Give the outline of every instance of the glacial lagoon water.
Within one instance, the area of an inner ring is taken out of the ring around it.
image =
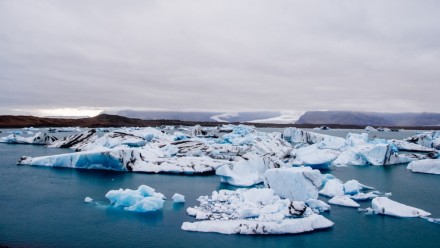
[[[295,235],[247,236],[189,232],[183,231],[179,228],[184,221],[195,221],[186,214],[186,208],[197,205],[196,199],[201,195],[208,195],[214,190],[235,188],[221,183],[216,175],[204,176],[195,176],[123,173],[106,171],[20,166],[15,165],[21,155],[38,156],[69,152],[64,149],[49,149],[41,146],[0,144],[0,246],[21,247],[223,247],[391,247],[440,247],[440,226],[419,218],[399,218],[377,215],[367,215],[352,208],[333,206],[330,212],[322,214],[336,224],[330,229],[304,234]],[[383,167],[375,166],[335,168],[328,172],[343,180],[355,179],[382,192],[392,192],[391,199],[432,212],[432,217],[440,218],[440,176],[414,173],[407,170],[405,165]],[[149,185],[168,197],[163,210],[151,213],[137,213],[129,212],[110,206],[104,195],[111,189],[128,188],[136,188],[142,184]],[[385,135],[391,136],[385,138],[403,138],[413,134],[412,130],[395,133],[378,133],[378,137]],[[173,205],[171,196],[177,192],[186,196],[186,204]],[[328,134],[344,136],[348,130],[323,131]],[[84,203],[85,196],[92,197],[95,201],[91,203]],[[363,202],[360,207],[372,206],[369,202]]]

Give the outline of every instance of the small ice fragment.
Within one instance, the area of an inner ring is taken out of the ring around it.
[[[172,198],[174,203],[184,203],[185,201],[185,196],[181,195],[182,194],[175,193]]]
[[[85,197],[84,202],[89,203],[93,201],[93,199],[89,197]]]

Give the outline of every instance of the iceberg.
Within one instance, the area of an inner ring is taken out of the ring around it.
[[[60,128],[56,131],[61,132],[81,132],[81,129],[78,127],[63,127],[65,128]]]
[[[390,142],[391,143],[400,151],[422,152],[435,152],[436,150],[436,149],[413,143],[407,142],[409,141],[391,139]]]
[[[429,132],[424,132],[408,138],[404,140],[410,143],[413,143],[421,145],[425,147],[432,148],[439,150],[440,150],[440,131],[433,131]]]
[[[185,201],[185,196],[181,195],[182,194],[175,193],[172,197],[173,202],[176,203],[184,203]]]
[[[337,179],[331,179],[327,181],[327,182],[324,186],[319,192],[319,194],[330,197],[340,196],[344,195],[344,187],[342,183]]]
[[[218,167],[231,162],[218,160],[207,157],[166,157],[162,150],[157,147],[151,146],[150,149],[134,148],[117,148],[109,150],[97,150],[64,154],[50,156],[34,157],[35,158],[23,156],[18,162],[19,165],[43,166],[60,167],[88,169],[96,169],[122,171],[144,172],[155,173],[163,172],[174,173],[183,173],[188,174],[214,172]]]
[[[376,128],[370,126],[366,126],[365,129],[365,131],[369,132],[373,131],[377,131],[377,129],[374,129]]]
[[[200,205],[193,208],[188,208],[187,213],[192,216],[201,221],[195,222],[184,222],[182,225],[182,230],[204,232],[214,232],[226,234],[274,234],[297,233],[312,231],[316,229],[332,227],[333,223],[322,216],[316,214],[305,205],[304,202],[294,201],[287,199],[282,199],[275,194],[274,190],[266,188],[253,188],[251,189],[239,189],[235,191],[227,190],[214,191],[210,197],[206,196],[199,197]]]
[[[372,200],[372,208],[374,212],[374,213],[379,214],[388,215],[398,217],[423,217],[431,215],[430,213],[420,209],[405,205],[395,201],[388,199],[390,198],[384,197],[377,197]]]
[[[413,172],[425,173],[434,174],[439,174],[440,176],[440,159],[427,159],[423,160],[415,161],[409,163],[407,167],[407,169],[411,170]]]
[[[330,143],[339,143],[343,141],[345,139],[341,138],[332,136],[315,133],[306,131],[293,127],[288,127],[290,128],[286,128],[283,132],[283,138],[287,141],[294,144],[316,144],[326,140],[333,141]]]
[[[344,196],[335,196],[328,201],[328,203],[335,205],[339,205],[349,207],[360,207],[360,205],[354,201],[348,196],[342,195]]]
[[[68,136],[64,138],[52,143],[47,147],[54,148],[64,148],[79,149],[80,151],[80,147],[86,144],[91,141],[95,140],[99,137],[96,134],[96,129],[92,129],[85,132]]]
[[[14,134],[9,135],[5,137],[0,138],[0,143],[18,144],[22,144],[43,145],[49,145],[58,140],[59,139],[54,136],[48,135],[45,133],[38,132],[40,133],[38,133],[31,137],[24,137]]]
[[[330,211],[330,207],[331,208],[329,205],[322,201],[317,199],[310,199],[305,202],[308,207],[315,211],[319,213],[320,212]]]
[[[379,192],[372,191],[374,192],[370,192],[366,193],[360,192],[354,195],[350,195],[349,197],[354,200],[357,201],[363,201],[370,200],[374,198],[379,196]]]
[[[195,223],[187,222],[182,223],[182,230],[202,232],[212,232],[224,234],[277,234],[294,234],[308,232],[331,227],[334,223],[320,215],[315,214],[307,217],[294,219],[287,219],[277,222],[273,222],[254,220],[236,220],[222,221],[218,220],[194,222]]]
[[[320,171],[309,167],[294,167],[292,168],[286,168],[270,169],[265,172],[263,176],[265,185],[269,188],[273,190],[278,195],[284,198],[297,201],[305,201],[311,199],[317,199],[318,195],[318,187],[320,187],[322,183],[322,177]]]
[[[84,202],[89,203],[93,201],[93,199],[89,197],[85,197]]]
[[[315,169],[328,169],[333,161],[339,156],[339,152],[329,149],[319,149],[317,144],[306,146],[307,147],[302,147],[293,152],[295,159],[290,162],[294,165],[300,165],[309,166]]]
[[[264,157],[257,157],[253,159],[241,160],[233,165],[232,169],[227,165],[222,166],[216,170],[216,175],[221,176],[221,181],[232,185],[239,186],[251,186],[263,182],[263,174],[267,169],[267,164]]]
[[[111,190],[104,196],[109,199],[112,204],[117,207],[123,207],[124,210],[136,212],[143,212],[156,211],[162,209],[163,207],[165,197],[163,194],[155,192],[155,189],[145,185],[140,185],[137,190],[125,189]]]

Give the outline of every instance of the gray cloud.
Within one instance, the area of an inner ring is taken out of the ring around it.
[[[414,111],[438,112],[440,84],[440,17],[438,13],[440,2],[434,0],[414,1],[323,1],[91,1],[26,1],[0,0],[0,105],[3,112],[14,109],[26,110],[69,107],[112,108],[159,108],[175,110],[350,110],[403,112]]]

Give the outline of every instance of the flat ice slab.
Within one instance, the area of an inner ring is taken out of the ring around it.
[[[293,234],[313,231],[314,230],[332,227],[334,223],[320,215],[314,214],[307,217],[301,218],[285,219],[279,222],[273,222],[243,219],[223,221],[221,220],[212,220],[196,222],[184,222],[181,228],[187,231],[208,232],[212,232],[226,234]]]
[[[334,205],[337,205],[349,207],[360,207],[360,205],[353,200],[348,196],[336,196],[332,198],[327,202]]]
[[[407,169],[411,170],[413,172],[425,173],[432,174],[439,174],[440,176],[440,159],[425,159],[427,160],[422,160],[410,162],[407,167]]]
[[[372,206],[374,213],[387,215],[399,217],[423,217],[431,215],[430,213],[420,209],[402,204],[398,202],[388,199],[390,198],[384,197],[377,197],[372,200]]]

